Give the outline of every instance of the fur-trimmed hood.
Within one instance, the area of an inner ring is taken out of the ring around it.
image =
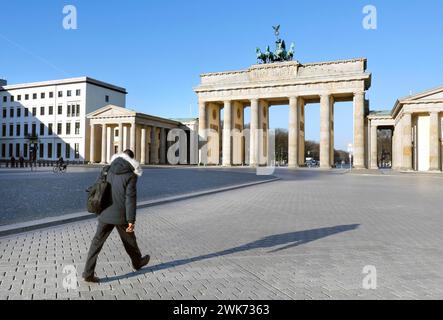
[[[127,154],[123,153],[119,153],[121,154],[116,154],[111,158],[110,167],[111,165],[110,171],[115,173],[118,174],[123,174],[128,172],[131,171],[139,177],[141,177],[143,173],[143,171],[141,167],[139,162],[134,159],[130,158]],[[129,164],[131,166],[126,166],[125,162]]]

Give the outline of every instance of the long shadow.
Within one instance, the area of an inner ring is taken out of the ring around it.
[[[189,264],[195,262],[246,251],[257,249],[276,248],[267,253],[273,253],[282,251],[337,234],[350,231],[355,230],[361,225],[358,224],[351,225],[343,225],[331,227],[308,230],[287,233],[274,235],[262,238],[262,239],[239,246],[224,250],[204,255],[162,263],[157,265],[124,275],[105,278],[101,282],[103,283],[116,281],[121,279],[125,279],[152,272]]]

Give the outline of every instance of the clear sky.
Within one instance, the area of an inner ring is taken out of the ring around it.
[[[272,25],[281,24],[281,36],[287,43],[296,42],[296,59],[303,63],[363,57],[368,58],[368,71],[373,73],[372,86],[368,93],[372,110],[391,109],[396,99],[420,91],[443,85],[442,40],[443,23],[442,18],[443,4],[441,0],[404,1],[314,0],[307,1],[285,0],[276,1],[248,0],[187,0],[151,1],[147,0],[107,1],[92,0],[70,1],[46,0],[10,1],[0,0],[2,16],[0,27],[0,77],[6,78],[10,84],[82,76],[88,76],[124,87],[128,90],[127,107],[146,113],[167,117],[182,117],[197,116],[197,100],[192,88],[199,84],[199,73],[246,68],[255,62],[255,48],[275,45]],[[352,139],[352,104],[340,103],[336,109],[335,121],[336,125],[335,146],[343,149]],[[308,139],[319,140],[319,106],[308,107],[306,128]],[[77,8],[78,30],[64,30],[62,9],[66,5],[73,5]],[[363,29],[363,7],[370,4],[377,8],[377,30]],[[273,107],[271,111],[271,127],[287,127],[287,107]]]

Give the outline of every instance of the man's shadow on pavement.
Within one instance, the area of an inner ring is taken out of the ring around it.
[[[356,230],[361,225],[357,224],[351,225],[343,225],[331,227],[308,230],[279,234],[265,237],[259,240],[236,247],[204,255],[162,263],[154,266],[148,267],[139,271],[130,273],[125,275],[109,277],[103,279],[99,282],[105,283],[133,277],[140,275],[170,268],[184,265],[200,261],[232,254],[257,249],[262,249],[278,247],[283,245],[283,247],[277,248],[267,252],[269,253],[273,253],[282,251],[324,238],[340,233]]]

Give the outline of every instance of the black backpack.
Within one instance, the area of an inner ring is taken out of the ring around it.
[[[103,169],[99,177],[95,183],[85,191],[88,192],[87,207],[88,212],[93,213],[99,215],[107,208],[112,204],[111,186],[109,182],[107,182],[107,174],[109,169],[109,165],[103,168]]]

